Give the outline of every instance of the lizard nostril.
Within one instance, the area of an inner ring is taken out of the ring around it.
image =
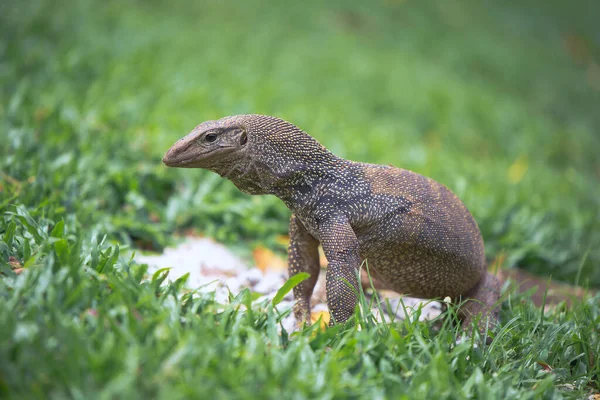
[[[247,135],[244,131],[244,134],[243,132],[240,138],[240,143],[242,146],[246,144],[247,142]]]

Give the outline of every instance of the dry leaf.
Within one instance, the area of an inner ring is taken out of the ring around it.
[[[318,311],[316,312],[311,312],[311,324],[314,324],[318,322],[320,323],[320,327],[323,332],[326,329],[329,324],[330,320],[330,313],[326,311]]]
[[[509,181],[514,184],[518,183],[522,180],[526,173],[528,169],[528,160],[527,156],[522,155],[517,158],[509,168],[507,173]]]
[[[194,228],[188,228],[180,232],[176,232],[174,236],[181,237],[204,238],[204,234],[200,231]],[[207,239],[212,240],[211,238],[207,238]]]
[[[264,272],[268,270],[287,270],[287,263],[284,259],[277,255],[269,249],[259,246],[254,249],[253,253],[253,257],[257,268]]]
[[[8,262],[12,269],[21,269],[22,265],[16,257],[10,256]]]
[[[543,361],[537,361],[537,365],[538,364],[547,372],[552,372],[553,370],[553,369],[550,365]]]
[[[155,223],[160,222],[160,217],[157,213],[151,212],[149,215],[149,219],[150,221]]]
[[[507,253],[502,251],[497,254],[497,255],[491,264],[489,265],[488,270],[494,272],[496,272],[504,267],[504,263],[507,257]]]
[[[86,314],[93,317],[97,317],[98,315],[98,314],[97,310],[93,308],[90,308],[86,310]]]
[[[276,237],[276,242],[281,245],[287,247],[289,244],[290,239],[288,235],[280,235]]]
[[[239,272],[232,270],[225,270],[218,267],[209,267],[203,264],[200,269],[201,274],[202,276],[211,277],[223,278],[236,276]]]
[[[37,120],[35,121],[40,121],[46,118],[49,114],[49,110],[48,108],[40,107],[41,108],[37,108],[34,113],[34,118]]]

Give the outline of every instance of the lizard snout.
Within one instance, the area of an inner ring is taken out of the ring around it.
[[[187,137],[184,137],[175,143],[167,152],[164,156],[162,160],[163,163],[168,166],[182,166],[183,163],[191,161],[196,156],[193,154],[187,154],[190,147],[194,141]]]
[[[170,166],[174,165],[173,164],[173,162],[176,157],[176,155],[177,151],[173,147],[169,149],[162,159],[162,161],[165,165]]]

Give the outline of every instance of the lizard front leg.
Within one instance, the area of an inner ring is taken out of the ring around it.
[[[306,272],[310,274],[309,278],[293,288],[293,292],[296,303],[294,307],[294,314],[297,324],[301,325],[306,321],[310,321],[310,300],[316,283],[319,276],[319,265],[318,242],[314,237],[310,235],[301,222],[293,213],[290,220],[290,242],[288,252],[288,272],[290,277],[301,272]]]
[[[319,235],[328,264],[326,278],[327,303],[333,317],[333,322],[339,323],[348,320],[354,313],[357,301],[358,285],[358,273],[361,263],[359,252],[359,243],[353,230],[345,218],[336,218],[322,224],[319,228]]]

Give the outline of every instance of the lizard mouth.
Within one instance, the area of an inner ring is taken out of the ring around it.
[[[220,146],[219,148],[210,150],[202,153],[189,154],[185,154],[185,148],[183,153],[176,154],[172,154],[172,149],[163,157],[162,161],[166,166],[173,167],[185,167],[189,166],[192,167],[196,165],[204,164],[217,153],[220,155],[234,151],[237,146]]]
[[[168,157],[168,155],[165,155],[162,160],[163,163],[167,166],[174,167],[181,166],[189,164],[195,159],[198,157],[194,156],[188,157],[181,159],[173,159]]]

